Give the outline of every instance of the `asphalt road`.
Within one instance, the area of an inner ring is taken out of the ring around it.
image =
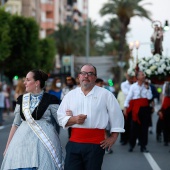
[[[157,119],[158,118],[156,112],[159,107],[158,104],[155,108],[155,112],[153,115],[153,127],[152,129],[153,133],[149,135],[149,142],[147,147],[149,151],[149,153],[141,153],[140,151],[140,147],[138,146],[137,145],[132,153],[128,152],[128,150],[129,146],[127,145],[122,146],[119,141],[121,141],[118,139],[117,141],[113,147],[112,146],[113,153],[111,154],[105,154],[103,163],[102,170],[170,170],[170,146],[164,146],[164,143],[158,143],[156,140],[155,127]],[[13,114],[12,112],[9,116],[5,115],[4,117],[5,121],[5,128],[1,130],[0,131],[0,164],[1,164],[3,157],[3,151],[4,151],[9,132],[13,118]],[[65,155],[65,146],[68,140],[68,134],[66,130],[61,129],[60,137],[63,148],[64,153]]]

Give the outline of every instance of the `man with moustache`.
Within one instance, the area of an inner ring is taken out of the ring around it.
[[[115,142],[120,132],[124,132],[124,119],[119,105],[113,94],[109,91],[103,88],[96,86],[95,82],[97,78],[97,72],[96,68],[91,64],[86,64],[81,67],[79,75],[78,75],[81,86],[69,92],[64,98],[57,112],[59,124],[64,128],[72,127],[71,136],[66,146],[65,170],[78,170],[82,169],[87,170],[101,170],[105,148],[109,147],[109,150]],[[110,121],[111,129],[111,136],[105,139],[105,129],[108,123]]]

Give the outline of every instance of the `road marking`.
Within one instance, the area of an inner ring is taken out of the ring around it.
[[[3,128],[1,129],[0,127],[0,130],[3,130],[4,129],[9,127],[13,125],[9,124],[7,125],[3,125]]]
[[[5,127],[4,126],[0,126],[0,130],[4,129]]]
[[[149,163],[153,170],[161,170],[161,169],[153,158],[150,153],[143,153]]]

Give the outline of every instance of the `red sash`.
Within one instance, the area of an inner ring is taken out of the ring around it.
[[[133,101],[135,100],[130,100],[129,105],[129,107],[127,109],[127,115],[130,114],[133,108],[133,103],[134,105]]]
[[[147,98],[142,98],[138,99],[134,99],[133,101],[133,105],[132,108],[133,106],[132,111],[132,120],[135,121],[139,122],[140,123],[139,119],[138,114],[140,107],[145,107],[149,105],[149,102]]]
[[[170,108],[170,97],[166,97],[168,96],[164,97],[164,99],[162,105],[162,109],[164,110],[168,108],[169,106]]]
[[[100,142],[104,140],[105,138],[105,129],[95,129],[79,128],[72,128],[71,131],[71,136],[69,140],[73,142],[81,143],[85,143],[100,144]]]

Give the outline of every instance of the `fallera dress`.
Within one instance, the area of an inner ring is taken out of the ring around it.
[[[47,93],[42,92],[37,95],[30,95],[30,109],[31,115],[35,117],[34,119],[43,130],[50,140],[53,145],[57,155],[59,167],[58,165],[57,167],[49,152],[42,142],[37,136],[24,119],[22,112],[22,95],[18,98],[16,107],[14,112],[15,116],[13,123],[13,126],[19,126],[15,133],[9,145],[8,149],[4,158],[1,166],[1,170],[12,170],[20,168],[34,168],[38,170],[63,170],[63,162],[64,164],[62,149],[59,137],[52,122],[54,122],[53,118],[57,121],[57,111],[59,104],[59,102],[56,97]]]

